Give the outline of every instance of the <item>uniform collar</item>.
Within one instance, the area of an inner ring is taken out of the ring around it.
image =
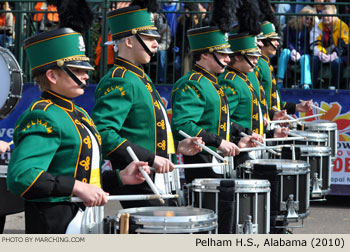
[[[115,60],[115,65],[118,65],[123,67],[133,72],[139,76],[143,78],[145,77],[145,74],[143,69],[142,68],[135,65],[129,61],[123,58],[119,57],[118,56]]]
[[[72,112],[74,107],[74,103],[73,103],[72,99],[66,97],[58,94],[50,90],[47,90],[43,92],[41,96],[42,98],[51,100],[53,103],[59,106],[68,111]]]
[[[244,80],[247,80],[247,74],[246,74],[242,72],[236,68],[235,68],[232,66],[228,65],[226,68],[227,71],[232,72],[233,72]]]
[[[261,58],[268,62],[269,64],[270,59],[269,61],[269,57],[263,54],[259,57]]]
[[[212,82],[212,83],[217,84],[217,78],[216,76],[212,74],[204,68],[201,66],[197,64],[194,65],[192,70],[200,73]]]

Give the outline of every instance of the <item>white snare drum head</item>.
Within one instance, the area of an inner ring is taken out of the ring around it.
[[[8,97],[8,95],[10,91],[10,76],[9,67],[7,62],[4,57],[2,52],[0,50],[0,76],[1,80],[0,91],[0,108],[4,105]]]

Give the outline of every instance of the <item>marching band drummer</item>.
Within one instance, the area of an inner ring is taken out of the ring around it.
[[[261,56],[260,51],[257,45],[257,40],[256,36],[245,33],[237,33],[235,32],[229,35],[229,41],[233,54],[230,55],[230,61],[224,73],[221,74],[218,79],[221,86],[227,96],[230,109],[230,116],[232,121],[262,136],[266,133],[264,122],[264,106],[259,95],[260,88],[261,84],[257,81],[257,87],[254,86],[252,81],[249,79],[248,74],[253,73],[259,57]],[[288,135],[285,135],[280,128],[275,130],[275,137],[283,137]],[[268,132],[270,137],[273,137],[273,133]]]
[[[32,70],[32,74],[36,79],[42,92],[41,98],[33,102],[17,121],[13,138],[15,146],[8,168],[7,181],[10,191],[25,198],[25,233],[65,233],[68,225],[82,205],[69,202],[72,195],[82,198],[85,206],[95,206],[104,205],[107,201],[108,193],[101,189],[100,160],[101,138],[93,122],[87,113],[80,107],[74,104],[73,98],[84,94],[84,89],[87,85],[87,70],[94,70],[89,63],[89,58],[85,56],[85,46],[81,34],[69,28],[61,28],[50,32],[40,34],[25,40],[25,48]],[[142,183],[144,179],[137,166],[142,166],[148,173],[147,162],[133,162],[122,171],[109,174],[109,180],[114,182],[113,186],[117,187],[126,184]]]
[[[115,47],[118,54],[113,68],[102,78],[95,91],[95,105],[93,109],[92,116],[101,135],[103,158],[111,160],[113,169],[124,169],[125,165],[132,160],[127,151],[127,147],[131,146],[137,157],[141,160],[146,161],[159,173],[166,173],[174,170],[174,164],[168,159],[171,154],[175,154],[175,147],[169,121],[162,101],[156,89],[151,80],[144,71],[142,65],[149,63],[151,57],[157,50],[158,44],[156,40],[160,37],[154,24],[152,12],[156,12],[158,8],[158,1],[136,1],[131,2],[129,7],[114,10],[108,13],[107,17]],[[148,194],[153,192],[146,182],[139,185],[123,187],[116,191],[106,186],[105,190],[113,194]],[[192,156],[202,149],[195,145],[194,141],[202,142],[200,138],[193,138],[178,142],[177,152]],[[159,205],[159,201],[121,201],[123,208],[154,205]]]
[[[252,146],[257,146],[249,140],[252,140],[251,136],[240,138],[240,132],[246,132],[249,136],[252,132],[234,123],[231,125],[227,98],[222,89],[218,84],[216,74],[222,73],[230,60],[229,56],[232,52],[227,41],[227,35],[222,31],[228,31],[230,28],[230,19],[226,20],[221,20],[220,26],[209,26],[192,29],[187,32],[190,46],[193,56],[194,65],[191,71],[178,80],[173,87],[171,98],[173,115],[172,118],[172,127],[177,138],[182,139],[177,132],[181,130],[190,135],[198,136],[202,137],[204,142],[214,150],[219,149],[224,156],[236,156],[240,152],[239,147]],[[194,178],[222,178],[223,174],[217,173],[214,169],[202,168],[197,169],[185,169],[185,177],[186,183],[191,183]],[[212,156],[205,152],[200,153],[191,157],[184,155],[184,163],[212,163]],[[213,17],[216,16],[215,12],[216,2],[214,1]],[[238,146],[231,141],[237,142]],[[216,23],[212,19],[212,24]],[[256,136],[253,137],[258,140]]]
[[[308,101],[304,101],[298,104],[295,103],[285,102],[282,101],[278,85],[274,76],[273,69],[269,57],[276,54],[277,49],[279,42],[280,37],[276,32],[274,24],[268,21],[264,21],[262,24],[262,29],[264,37],[261,41],[263,42],[263,47],[261,48],[261,52],[262,56],[259,58],[257,66],[258,72],[258,76],[264,88],[266,96],[266,99],[270,114],[270,118],[274,118],[272,107],[276,106],[280,110],[285,110],[289,114],[294,114],[297,112],[306,112],[312,109],[311,108],[312,100]]]

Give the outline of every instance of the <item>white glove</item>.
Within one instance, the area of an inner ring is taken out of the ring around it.
[[[326,63],[330,61],[330,55],[320,52],[318,53],[318,57],[322,63]]]
[[[330,61],[332,62],[338,58],[338,56],[336,52],[333,52],[330,56]]]
[[[294,62],[298,62],[300,58],[300,54],[301,53],[297,52],[294,48],[291,53],[291,60]]]

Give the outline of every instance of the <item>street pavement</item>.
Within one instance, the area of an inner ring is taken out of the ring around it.
[[[293,228],[288,228],[295,234],[350,234],[350,196],[328,196],[327,201],[317,202],[310,202],[310,215],[301,222],[295,223],[290,223],[289,226],[301,226],[303,223],[303,227]],[[24,234],[24,212],[7,216],[4,232],[6,234]],[[114,216],[121,208],[119,202],[109,202],[105,207],[105,216]]]

